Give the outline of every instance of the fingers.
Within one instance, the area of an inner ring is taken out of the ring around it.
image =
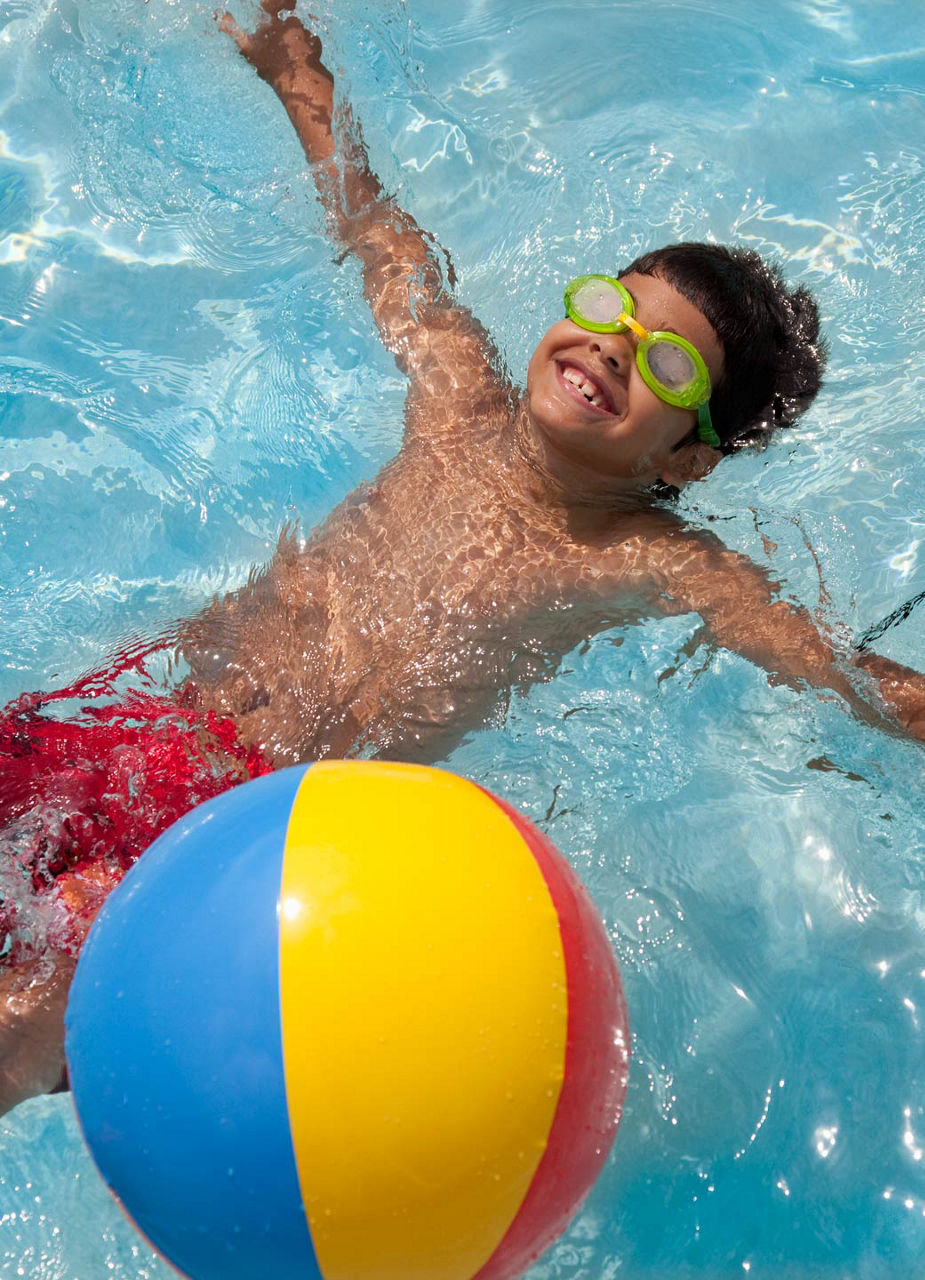
[[[227,11],[221,15],[217,10],[215,16],[219,26],[219,30],[232,38],[241,53],[246,53],[251,39],[247,34],[238,24],[234,17]]]
[[[295,0],[262,0],[260,20],[252,34],[242,28],[230,11],[217,10],[214,16],[220,31],[233,40],[239,52],[257,71],[262,78],[276,87],[280,74],[302,67],[312,67],[331,78],[321,62],[322,50],[320,39],[294,15]]]
[[[294,24],[303,30],[302,23],[294,18],[295,0],[262,0],[261,6],[262,16],[254,34],[250,35],[242,29],[232,14],[228,11],[216,10],[214,15],[220,30],[231,37],[241,52],[246,55],[253,47],[255,37],[267,34],[272,27],[282,27]],[[282,16],[288,13],[290,18],[280,21]]]

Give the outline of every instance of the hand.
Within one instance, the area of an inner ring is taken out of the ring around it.
[[[218,16],[220,30],[233,39],[243,57],[251,64],[262,78],[278,90],[291,87],[290,83],[306,71],[321,75],[330,82],[332,77],[321,61],[322,47],[319,37],[307,29],[293,13],[295,0],[263,0],[261,7],[264,15],[252,36],[244,31],[228,11]]]

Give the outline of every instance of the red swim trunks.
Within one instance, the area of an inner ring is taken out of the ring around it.
[[[233,720],[197,708],[195,694],[188,685],[174,697],[155,689],[144,662],[164,644],[122,653],[112,665],[54,693],[26,694],[0,710],[0,963],[10,963],[45,947],[76,950],[109,891],[145,849],[166,828],[195,805],[272,768],[258,749],[241,744]],[[112,698],[127,673],[140,685]],[[60,704],[77,701],[78,709],[62,717]]]

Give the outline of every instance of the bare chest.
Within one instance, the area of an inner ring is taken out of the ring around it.
[[[433,465],[397,465],[355,500],[349,500],[326,525],[312,547],[313,559],[324,567],[328,612],[335,629],[358,630],[373,643],[394,644],[409,652],[419,645],[458,647],[463,636],[508,633],[521,626],[541,626],[543,618],[632,589],[638,567],[638,540],[631,534],[623,541],[616,535],[590,542],[576,537],[555,513],[541,513],[513,496],[501,479],[456,467],[451,474],[435,475]]]
[[[289,545],[254,583],[215,611],[202,645],[221,672],[212,698],[237,717],[247,735],[266,744],[280,761],[369,749],[409,758],[434,757],[457,733],[489,714],[503,690],[553,671],[561,655],[620,613],[619,595],[633,611],[637,531],[622,540],[609,532],[577,537],[563,520],[526,502],[474,453],[443,467],[441,457],[399,457],[372,485],[351,495],[303,546]],[[198,682],[215,683],[200,664]]]
[[[613,528],[572,529],[564,518],[525,502],[499,475],[458,462],[444,474],[429,458],[385,471],[376,484],[344,504],[308,547],[325,601],[324,671],[328,674],[328,701],[348,711],[355,741],[375,742],[377,752],[392,751],[401,758],[428,755],[492,712],[507,689],[550,676],[566,653],[598,630],[647,609],[639,588],[640,550],[645,541],[634,524],[622,535]]]

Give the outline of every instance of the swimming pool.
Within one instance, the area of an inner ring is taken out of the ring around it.
[[[635,1037],[628,1107],[613,1159],[577,1225],[535,1270],[534,1277],[914,1277],[925,1254],[923,1032],[925,822],[919,804],[922,748],[854,721],[836,701],[775,686],[745,661],[704,646],[690,616],[600,635],[453,753],[448,764],[510,799],[541,824],[590,883],[621,958]],[[212,30],[211,7],[163,0],[10,1],[0,12],[0,697],[62,681],[97,661],[129,633],[149,634],[235,584],[270,553],[283,518],[313,523],[396,449],[404,385],[376,339],[350,262],[339,264],[324,235],[297,144],[273,98]],[[350,81],[375,168],[454,256],[464,297],[493,329],[512,369],[522,370],[537,335],[558,313],[562,284],[578,269],[607,269],[666,239],[710,236],[776,252],[819,296],[832,349],[828,388],[801,426],[765,454],[730,460],[685,499],[686,510],[786,579],[791,594],[858,633],[924,588],[921,435],[921,259],[925,230],[921,113],[925,86],[925,15],[887,0],[672,4],[383,1],[375,9],[345,0],[318,5]],[[0,1122],[0,1274],[131,1279],[168,1275],[109,1202],[81,1148],[68,1099],[37,1099]],[[925,670],[919,614],[882,637],[880,651]]]

